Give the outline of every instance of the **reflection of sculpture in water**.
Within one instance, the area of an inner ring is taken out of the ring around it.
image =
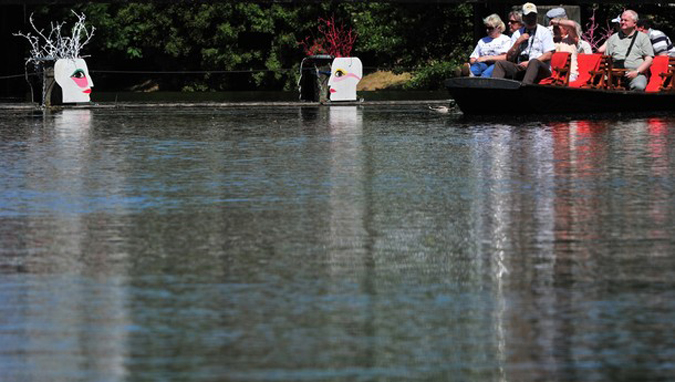
[[[364,280],[371,279],[368,257],[373,255],[368,250],[369,233],[364,224],[366,212],[370,210],[366,194],[367,174],[364,159],[363,128],[362,113],[358,106],[333,106],[328,109],[329,128],[331,139],[327,151],[329,155],[327,176],[330,187],[328,204],[330,232],[328,236],[327,252],[329,256],[330,272],[334,275],[336,280],[343,280],[346,276]]]
[[[331,131],[348,131],[352,133],[361,131],[362,127],[362,116],[361,111],[358,106],[353,106],[343,105],[339,106],[331,107],[329,111],[329,125]]]
[[[55,80],[62,89],[62,101],[65,103],[90,102],[90,97],[91,89],[94,85],[89,74],[86,62],[82,59],[60,59],[55,62],[54,73]]]
[[[330,101],[354,101],[357,99],[356,90],[357,85],[362,77],[362,64],[359,58],[353,57],[338,57],[333,60],[331,67],[331,75],[328,82],[330,89]]]

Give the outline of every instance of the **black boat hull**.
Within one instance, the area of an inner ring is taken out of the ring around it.
[[[472,77],[462,77],[445,80],[445,86],[463,113],[470,115],[511,114],[509,115],[528,114],[609,113],[640,112],[666,112],[675,111],[675,92],[669,93],[652,93],[573,88],[542,85],[526,85],[516,81],[503,79]]]

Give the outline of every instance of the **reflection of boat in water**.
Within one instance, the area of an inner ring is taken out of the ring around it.
[[[610,113],[633,112],[654,112],[675,111],[675,92],[633,92],[629,91],[579,88],[539,85],[527,85],[517,81],[505,79],[473,77],[462,77],[445,80],[445,86],[463,113],[471,115],[488,114],[549,114],[572,113]]]

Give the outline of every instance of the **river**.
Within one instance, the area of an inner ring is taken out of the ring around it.
[[[474,120],[433,112],[423,105],[365,105],[324,107],[112,108],[66,110],[48,115],[8,110],[0,111],[0,380],[9,382],[72,381],[556,381],[670,380],[675,371],[675,118],[669,116]]]

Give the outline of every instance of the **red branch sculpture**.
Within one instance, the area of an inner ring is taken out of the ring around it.
[[[336,57],[348,57],[351,53],[357,34],[350,28],[346,28],[343,23],[337,24],[333,16],[329,19],[319,18],[319,23],[318,30],[321,37],[315,38],[308,36],[302,41],[298,43],[307,55],[327,54]]]
[[[596,21],[595,15],[596,9],[593,9],[593,13],[588,22],[586,26],[586,32],[584,32],[582,38],[589,42],[589,43],[595,52],[614,32],[608,21],[606,28],[605,27],[600,30],[599,24]]]

